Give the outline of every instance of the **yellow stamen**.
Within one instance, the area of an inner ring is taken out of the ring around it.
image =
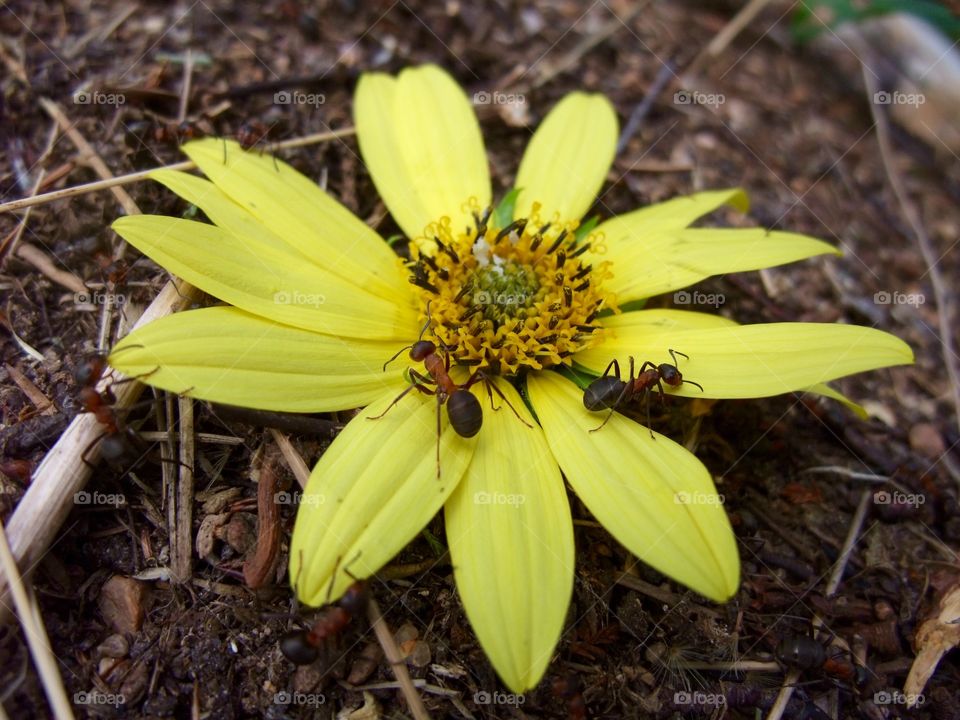
[[[577,243],[574,235],[578,222],[542,222],[535,204],[530,218],[513,222],[505,228],[492,227],[489,209],[482,213],[475,200],[469,202],[476,225],[457,232],[446,216],[431,224],[415,247],[411,281],[421,289],[421,316],[426,320],[428,302],[432,334],[448,349],[454,362],[495,373],[513,374],[525,367],[537,369],[569,363],[571,355],[599,341],[602,330],[595,318],[601,309],[616,308],[612,295],[603,292],[601,283],[611,275],[608,262],[590,265],[582,260],[587,246],[603,241],[596,233]]]

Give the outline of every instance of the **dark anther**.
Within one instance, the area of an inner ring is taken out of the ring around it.
[[[564,305],[568,307],[572,306],[573,293],[570,287],[565,286],[563,287],[564,299]]]
[[[467,281],[455,297],[454,300],[455,303],[460,301],[464,296],[470,292],[472,288],[472,283]]]
[[[549,344],[554,342],[558,339],[559,335],[557,334],[553,334],[537,339],[543,345]]]
[[[584,267],[581,267],[579,271],[573,276],[572,280],[578,280],[582,278],[588,274],[592,269],[592,265],[588,265]]]
[[[578,330],[589,333],[591,333],[599,329],[599,326],[587,325],[581,324],[573,326]]]
[[[561,303],[559,301],[549,305],[547,309],[552,312],[554,312],[559,311],[561,307]]]
[[[552,224],[548,222],[539,229],[537,234],[542,235],[546,233],[549,229],[551,225]]]
[[[439,268],[435,260],[432,256],[428,255],[422,255],[422,261],[429,265],[431,269],[435,272],[439,272]]]
[[[556,255],[556,267],[557,269],[561,268],[566,261],[566,252],[562,250]]]
[[[459,257],[452,247],[445,245],[438,237],[434,236],[434,239],[440,249],[445,253],[456,263],[460,263]]]
[[[578,292],[588,289],[590,285],[590,280],[588,279],[573,289]]]
[[[543,239],[542,235],[537,234],[534,238],[530,246],[530,251],[535,252],[540,245]]]
[[[493,208],[489,205],[483,212],[482,216],[474,212],[473,216],[476,223],[477,231],[477,240],[484,235],[487,229],[487,224]]]
[[[445,281],[449,281],[449,274],[446,268],[438,270],[437,275],[441,280]]]
[[[558,324],[560,320],[559,316],[553,315],[550,319],[548,326],[549,329],[555,329]]]
[[[506,340],[506,336],[501,336],[491,343],[490,347],[494,349],[498,349],[502,348]]]
[[[462,322],[479,313],[484,309],[480,306],[473,306],[462,315],[460,317],[458,320]]]
[[[524,324],[522,320],[519,320],[514,326],[511,331],[512,333],[517,334],[523,328]]]
[[[548,254],[551,254],[556,251],[563,242],[567,234],[567,230],[563,229],[554,241],[547,251]]]
[[[494,243],[498,242],[509,235],[512,231],[516,230],[518,234],[522,234],[527,223],[527,219],[522,218],[512,222],[497,233]]]
[[[578,257],[585,252],[590,248],[591,244],[588,242],[583,245],[574,252],[570,257],[574,258]]]

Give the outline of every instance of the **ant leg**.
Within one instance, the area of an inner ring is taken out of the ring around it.
[[[533,427],[521,417],[517,411],[510,402],[508,398],[504,394],[493,382],[486,378],[484,378],[487,386],[488,394],[490,394],[491,389],[496,392],[499,396],[512,411],[517,418],[525,425],[529,428]],[[493,408],[492,402],[492,394],[490,395],[491,403],[491,408]]]
[[[439,483],[441,476],[440,454],[441,442],[441,432],[442,430],[441,415],[442,402],[438,393],[437,398],[436,427],[437,432],[436,453],[437,480]]]
[[[343,565],[343,572],[349,577],[356,582],[360,582],[360,578],[354,575],[348,568],[355,563],[360,557],[363,551],[359,549],[353,559]]]
[[[81,455],[82,460],[92,471],[96,466],[86,458],[92,448],[108,434],[103,432],[90,442]]]
[[[368,419],[375,420],[382,418],[390,410],[405,396],[412,390],[417,390],[428,395],[435,395],[437,390],[432,390],[422,384],[428,380],[415,371],[411,370],[411,376],[415,378],[415,381],[397,396],[392,403],[388,406],[384,412],[377,416],[373,417],[368,416]]]
[[[651,439],[655,441],[656,439],[652,429],[652,424],[650,412],[650,398],[651,390],[647,388],[645,395],[645,404],[647,416],[647,428],[650,433]]]
[[[612,367],[615,372],[615,376],[618,380],[621,377],[619,364],[617,359],[615,357],[608,365],[604,371],[601,377],[606,377],[609,373]],[[631,359],[632,362],[632,356]]]
[[[332,591],[335,583],[336,575],[340,565],[342,559],[342,555],[337,557],[333,570],[331,574],[331,578],[330,582],[328,586],[328,591],[325,603],[325,605],[330,605],[330,599],[332,596]]]
[[[592,433],[596,432],[603,428],[607,424],[614,413],[615,412],[614,408],[611,408],[607,416],[601,425],[588,431]]]

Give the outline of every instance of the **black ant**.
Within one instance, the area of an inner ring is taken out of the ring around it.
[[[607,423],[615,410],[627,404],[637,397],[646,394],[647,400],[648,429],[650,424],[649,409],[649,394],[654,386],[659,388],[661,403],[665,397],[663,382],[672,387],[678,387],[684,383],[694,385],[703,391],[703,387],[698,383],[684,379],[677,366],[676,354],[690,360],[685,353],[668,349],[674,364],[664,363],[658,365],[650,361],[646,361],[641,365],[639,374],[635,375],[634,356],[629,357],[629,376],[627,381],[622,380],[618,361],[614,359],[607,367],[602,376],[594,380],[584,391],[583,404],[589,411],[611,410],[602,424],[589,432],[597,432]],[[608,375],[612,367],[615,376]]]
[[[288,660],[296,665],[310,665],[319,657],[319,648],[326,641],[343,631],[355,616],[360,614],[366,609],[369,599],[366,583],[362,581],[356,581],[346,592],[337,604],[326,608],[315,621],[309,630],[299,629],[288,632],[280,640],[280,650]]]

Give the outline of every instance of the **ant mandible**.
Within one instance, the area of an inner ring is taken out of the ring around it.
[[[689,356],[681,352],[668,349],[674,364],[664,363],[658,365],[650,361],[646,361],[641,365],[639,374],[635,375],[634,356],[629,357],[629,376],[627,381],[622,380],[618,361],[614,359],[607,367],[602,376],[594,380],[584,391],[583,404],[590,411],[611,410],[602,424],[589,432],[596,432],[606,425],[615,410],[626,405],[641,394],[647,394],[647,410],[648,430],[650,425],[649,394],[655,385],[658,389],[662,403],[665,397],[663,382],[672,387],[678,387],[683,384],[691,384],[703,391],[703,387],[698,383],[684,379],[677,366],[676,354],[689,360]],[[611,367],[614,371],[614,376],[609,375]]]

